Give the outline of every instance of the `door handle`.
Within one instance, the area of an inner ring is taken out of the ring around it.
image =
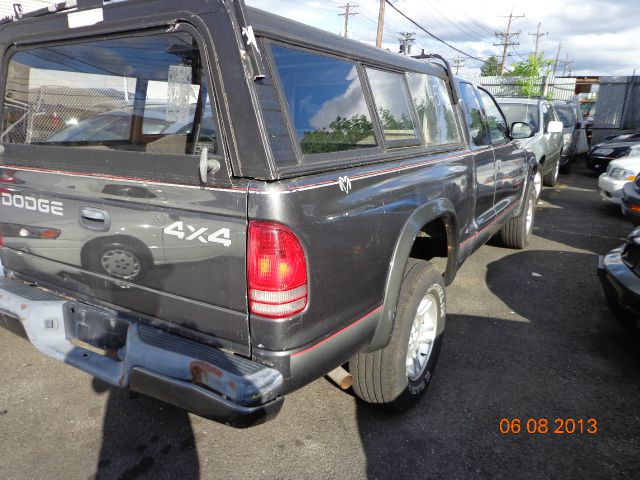
[[[90,207],[80,207],[80,216],[79,221],[82,226],[88,229],[96,231],[109,231],[111,224],[109,213],[103,210]]]

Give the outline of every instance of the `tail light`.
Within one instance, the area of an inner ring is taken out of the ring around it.
[[[291,316],[301,311],[306,307],[308,291],[307,284],[307,272],[305,255],[301,244],[293,232],[281,224],[270,222],[253,221],[249,223],[248,244],[248,284],[250,313],[271,318],[282,318]]]

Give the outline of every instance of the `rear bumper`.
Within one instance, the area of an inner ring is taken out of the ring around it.
[[[112,385],[131,389],[156,398],[206,418],[240,428],[262,423],[277,416],[283,402],[282,392],[283,378],[279,371],[200,343],[140,323],[113,310],[91,306],[14,280],[3,278],[0,282],[0,312],[21,321],[31,343],[44,354],[82,370]]]

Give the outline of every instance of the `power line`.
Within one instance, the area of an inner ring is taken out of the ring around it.
[[[511,27],[513,19],[522,18],[526,15],[513,15],[513,9],[510,13],[508,16],[501,16],[504,18],[508,18],[507,28],[505,32],[497,31],[495,33],[496,37],[501,38],[503,42],[495,43],[494,42],[494,46],[503,46],[503,50],[502,59],[499,70],[499,75],[502,76],[503,74],[507,56],[508,56],[508,48],[513,45],[519,45],[519,43],[512,40],[513,37],[518,37],[521,32],[511,32]]]
[[[428,35],[438,41],[442,43],[450,48],[467,57],[484,63],[484,60],[469,54],[457,48],[435,35],[419,24],[400,10],[388,0],[385,0],[387,4],[402,16],[409,21],[418,28],[423,31]]]

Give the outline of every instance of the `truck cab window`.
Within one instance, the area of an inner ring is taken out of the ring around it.
[[[193,38],[188,33],[176,32],[50,46],[18,51],[9,61],[1,130],[1,142],[52,146],[134,151],[143,153],[194,154],[200,150],[198,135],[213,154],[217,153],[216,120],[208,98],[199,51]]]

